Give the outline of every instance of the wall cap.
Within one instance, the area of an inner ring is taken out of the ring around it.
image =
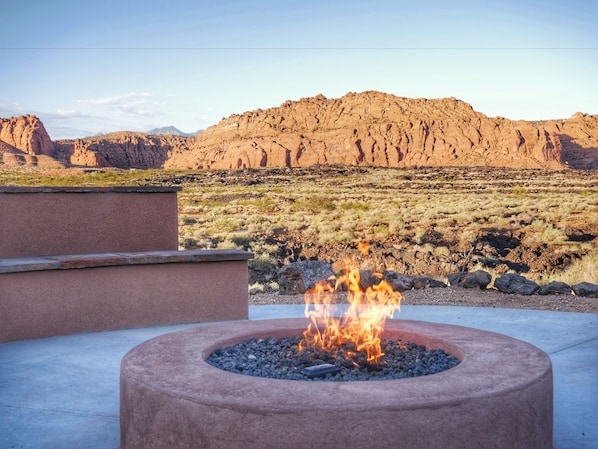
[[[220,250],[153,251],[135,252],[124,252],[89,254],[61,255],[41,257],[8,258],[0,259],[0,274],[39,271],[61,270],[118,266],[180,263],[200,263],[211,262],[242,261],[252,259],[254,254],[246,251],[231,249],[222,249]]]
[[[159,193],[178,192],[183,189],[179,186],[122,186],[100,187],[78,186],[0,186],[0,194],[39,193]]]

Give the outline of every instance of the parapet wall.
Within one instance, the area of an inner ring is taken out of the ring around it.
[[[64,254],[85,254],[119,252],[174,250],[178,249],[178,219],[177,194],[179,187],[151,187],[0,187],[0,258],[10,258]]]

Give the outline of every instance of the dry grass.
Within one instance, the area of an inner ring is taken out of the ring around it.
[[[297,233],[324,245],[372,240],[425,244],[430,241],[440,241],[466,252],[483,231],[492,229],[520,235],[530,243],[543,243],[564,251],[576,250],[585,255],[565,271],[553,276],[559,279],[584,280],[598,283],[596,242],[571,242],[566,232],[567,228],[598,230],[598,173],[565,171],[470,169],[451,168],[410,170],[332,167],[325,169],[218,171],[177,172],[156,170],[140,171],[98,170],[88,173],[77,171],[48,174],[43,172],[0,171],[0,183],[16,185],[182,185],[183,189],[179,196],[179,241],[181,248],[243,248],[255,252],[258,263],[275,265],[281,250],[272,237]],[[550,277],[537,272],[537,280],[548,281]]]

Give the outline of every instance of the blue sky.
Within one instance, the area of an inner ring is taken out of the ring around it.
[[[259,108],[277,107],[285,101],[322,94],[335,99],[349,92],[376,90],[406,97],[458,97],[486,115],[531,120],[569,117],[577,111],[598,115],[598,4],[595,0],[545,1],[461,1],[345,0],[341,1],[199,0],[160,1],[148,0],[25,0],[3,7],[3,23],[0,29],[0,118],[33,113],[41,118],[52,139],[73,138],[120,130],[147,131],[152,128],[173,125],[186,133],[205,128],[229,115]]]

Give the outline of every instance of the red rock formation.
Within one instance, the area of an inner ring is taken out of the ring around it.
[[[93,166],[101,167],[136,168],[142,169],[162,167],[174,148],[184,152],[187,148],[189,138],[173,135],[147,135],[142,133],[126,132],[118,132],[102,136],[71,140],[64,140],[57,143],[56,156],[71,165]]]
[[[598,169],[598,115],[589,115],[578,112],[568,119],[564,120],[549,121],[544,124],[546,128],[559,135],[562,147],[562,152],[561,161],[571,168],[582,169]]]
[[[54,150],[54,146],[40,119],[32,115],[14,117],[7,119],[0,119],[0,140],[26,153],[33,155],[41,155],[52,156]]]
[[[521,168],[557,168],[598,169],[598,116],[579,113],[568,119],[538,122],[514,121],[499,117],[491,118],[474,110],[469,104],[454,98],[434,99],[410,99],[372,91],[360,93],[350,93],[338,99],[327,99],[321,95],[296,101],[287,101],[279,107],[232,115],[195,137],[119,132],[97,137],[51,142],[38,118],[29,116],[0,120],[0,140],[28,154],[49,155],[67,165],[131,168],[203,168],[220,169],[254,167],[303,167],[321,164],[336,164],[399,167],[426,166],[491,166]],[[15,160],[14,154],[5,151],[4,160]]]
[[[228,117],[199,135],[189,151],[176,150],[164,166],[171,168],[235,168],[269,166],[308,166],[318,164],[349,164],[399,167],[416,166],[477,165],[529,168],[561,168],[561,146],[558,134],[553,130],[530,122],[491,118],[473,110],[469,104],[454,98],[436,99],[410,99],[377,92],[358,93],[351,93],[339,99],[327,99],[321,95],[296,101],[287,101],[278,108],[254,111]]]
[[[57,168],[64,167],[63,165],[51,157],[42,154],[38,155],[29,154],[1,140],[0,141],[0,167],[23,167]]]

